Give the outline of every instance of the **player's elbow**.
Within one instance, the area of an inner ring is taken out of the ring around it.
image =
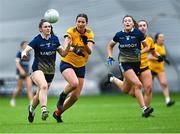
[[[91,50],[87,52],[90,56],[92,52],[92,51]]]
[[[69,52],[63,51],[62,51],[60,55],[63,57],[65,57],[68,53]]]

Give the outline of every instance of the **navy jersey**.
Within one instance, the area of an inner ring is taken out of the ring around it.
[[[16,54],[16,59],[19,59],[20,63],[20,64],[26,73],[29,73],[29,64],[30,58],[30,54],[29,54],[27,59],[21,59],[21,51],[18,51]],[[17,69],[16,69],[18,74],[19,74],[19,70]]]
[[[127,33],[123,31],[117,32],[113,39],[113,40],[115,43],[119,43],[119,51],[120,49],[119,58],[120,56],[119,61],[122,62],[139,62],[140,60],[140,54],[141,46],[141,42],[145,40],[145,37],[143,33],[139,30],[135,28],[136,29],[132,29],[131,32]]]
[[[38,34],[28,45],[34,49],[35,56],[34,61],[32,67],[33,72],[37,70],[41,70],[44,74],[54,74],[55,70],[56,51],[60,44],[58,37],[54,35],[51,35],[48,40],[44,39],[41,35],[42,34]]]

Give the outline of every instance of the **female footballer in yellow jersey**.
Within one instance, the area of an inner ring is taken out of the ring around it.
[[[60,94],[59,99],[57,103],[57,110],[53,113],[53,117],[55,118],[57,122],[62,122],[61,115],[64,111],[71,107],[78,99],[80,95],[81,91],[83,87],[85,74],[85,66],[92,51],[94,44],[94,35],[93,31],[86,27],[88,22],[88,18],[86,14],[82,13],[83,14],[79,14],[76,18],[76,26],[74,27],[70,27],[67,31],[64,37],[70,39],[71,41],[71,51],[68,52],[67,56],[61,59],[60,70],[63,76],[67,82],[67,84],[65,87],[64,91]],[[66,98],[69,93],[71,93],[69,97],[67,98]]]
[[[162,62],[160,63],[155,60],[157,59],[151,56],[149,62],[149,66],[153,75],[153,79],[154,77],[158,77],[157,78],[163,91],[163,93],[165,97],[166,106],[172,106],[175,102],[170,99],[169,90],[167,80],[165,72],[165,69],[164,62]],[[169,62],[166,57],[166,52],[164,44],[164,35],[161,33],[157,33],[155,36],[155,49],[163,58],[165,62],[169,64]]]
[[[163,60],[161,56],[155,51],[155,47],[153,39],[149,36],[147,35],[148,25],[147,21],[145,20],[140,20],[138,23],[138,27],[141,32],[143,32],[146,37],[146,41],[148,45],[150,51],[145,53],[141,54],[141,63],[140,68],[141,72],[140,75],[140,79],[142,83],[144,90],[144,97],[145,103],[148,107],[149,106],[151,101],[152,95],[152,77],[151,73],[149,69],[148,62],[148,58],[149,52],[155,57],[157,58],[157,62],[162,62]],[[143,48],[143,45],[141,45],[141,48]]]

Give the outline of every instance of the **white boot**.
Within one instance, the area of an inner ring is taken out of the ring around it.
[[[11,99],[10,102],[10,106],[15,107],[16,105],[16,100],[15,99]]]

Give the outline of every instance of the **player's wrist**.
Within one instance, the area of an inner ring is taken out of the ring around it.
[[[108,56],[107,59],[114,61],[114,58],[112,56]]]
[[[81,35],[82,42],[83,42],[86,47],[88,43],[88,39],[86,35]]]
[[[158,62],[162,62],[163,61],[163,57],[159,55],[157,58],[157,60]]]

